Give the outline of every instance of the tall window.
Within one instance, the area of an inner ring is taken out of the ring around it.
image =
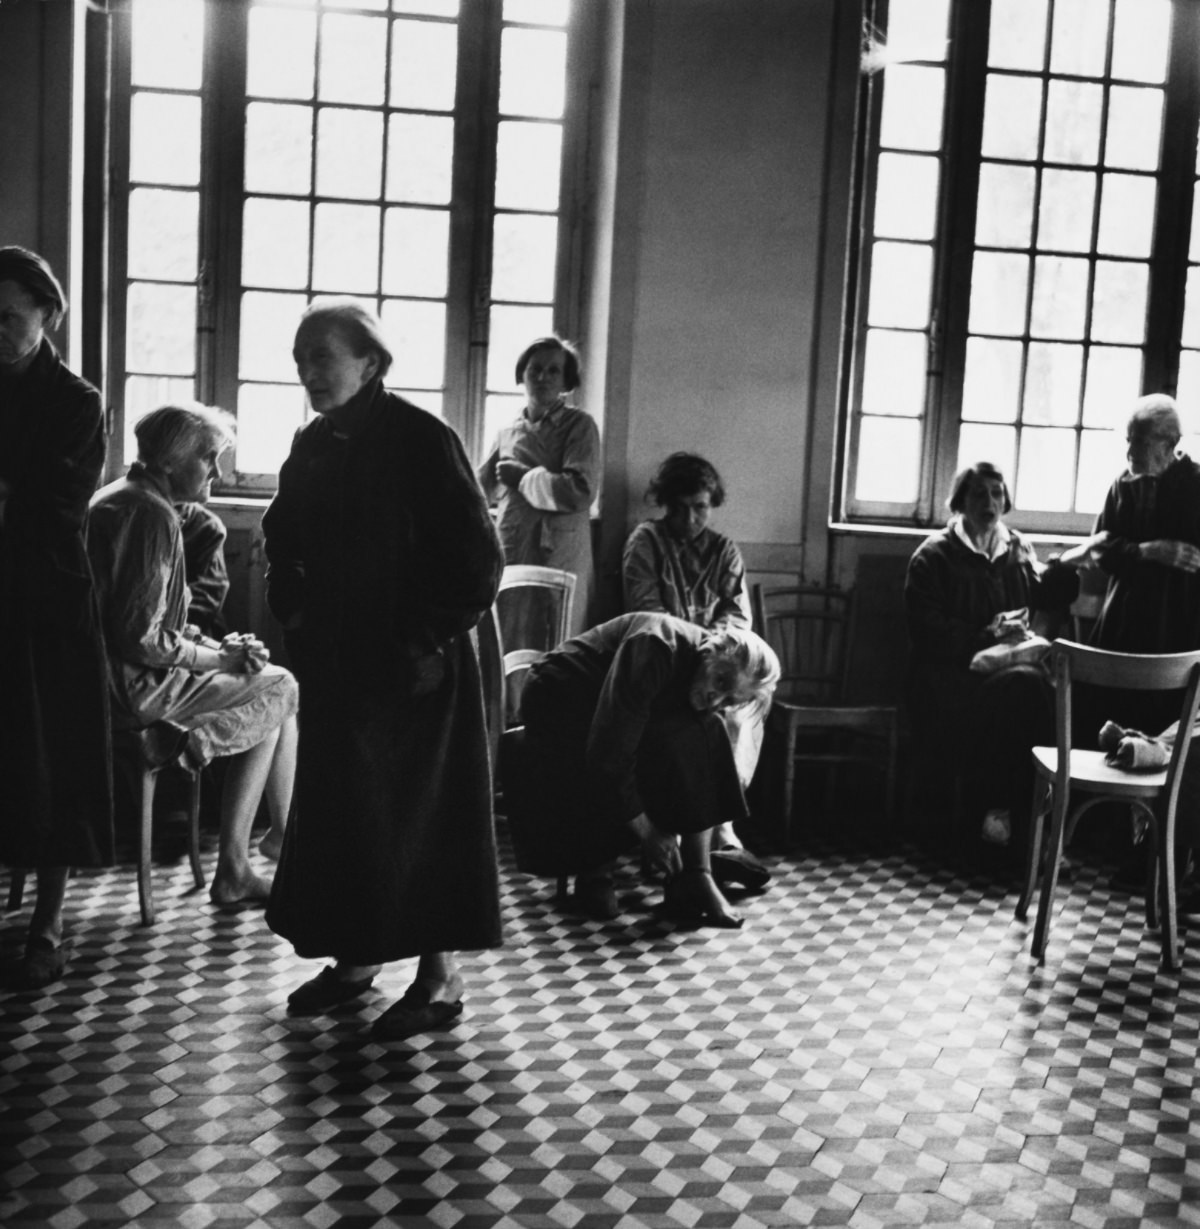
[[[513,362],[525,341],[553,329],[558,285],[570,0],[129,0],[117,12],[113,133],[115,304],[110,373],[123,423],[126,459],[133,456],[132,427],[143,412],[168,398],[195,397],[235,411],[239,430],[232,486],[269,489],[307,408],[291,361],[297,317],[315,294],[352,294],[377,308],[396,358],[388,385],[453,423],[475,447],[512,412]]]
[[[940,519],[951,476],[961,464],[991,459],[1008,474],[1016,503],[1015,522],[1033,528],[1081,530],[1088,526],[1123,463],[1123,426],[1132,402],[1144,392],[1171,391],[1200,407],[1200,267],[1200,248],[1192,232],[1200,85],[1197,6],[1185,0],[890,0],[874,13],[881,36],[866,78],[859,262],[843,502],[849,516],[928,523]]]

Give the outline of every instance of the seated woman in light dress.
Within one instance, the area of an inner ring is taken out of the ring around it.
[[[214,904],[265,901],[272,883],[253,870],[247,853],[250,831],[264,790],[273,826],[281,825],[290,805],[296,758],[298,687],[290,672],[268,663],[268,651],[255,637],[230,634],[221,643],[190,631],[183,540],[175,503],[206,500],[222,454],[233,440],[232,418],[208,407],[192,404],[154,409],[137,423],[138,459],[125,478],[96,493],[89,514],[86,543],[96,586],[110,668],[115,729],[155,727],[164,739],[163,759],[180,752],[197,768],[220,756],[232,756],[224,780],[217,868],[209,892]]]
[[[708,527],[711,511],[725,503],[725,487],[714,465],[695,453],[675,452],[662,462],[646,493],[665,514],[660,518],[639,523],[626,541],[623,558],[624,610],[668,613],[710,631],[731,628],[749,629],[752,621],[743,558],[734,540]],[[716,881],[757,888],[765,886],[771,876],[764,865],[742,848],[731,824],[723,824],[713,838],[712,870]],[[749,785],[757,765],[763,736],[762,713],[755,707],[729,709],[725,718],[743,788]]]

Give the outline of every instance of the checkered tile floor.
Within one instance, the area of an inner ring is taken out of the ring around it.
[[[506,948],[467,959],[468,1013],[453,1031],[384,1047],[365,1039],[364,1025],[407,984],[409,968],[389,968],[366,1003],[314,1021],[290,1021],[283,1008],[287,991],[315,970],[266,930],[260,912],[220,913],[191,888],[185,861],[157,868],[158,924],[139,927],[132,869],[77,877],[71,895],[72,966],[53,992],[0,998],[0,1097],[6,1182],[0,1190],[0,1224],[68,1229],[80,1226],[435,1226],[480,1229],[959,1225],[1132,1227],[1200,1224],[1200,949],[1187,926],[1184,974],[1159,973],[1156,936],[1144,932],[1139,902],[1107,889],[1103,873],[1083,871],[1068,888],[1043,969],[1029,960],[1026,927],[1012,921],[1012,892],[904,855],[858,858],[818,853],[777,860],[773,888],[744,902],[744,931],[674,930],[651,912],[657,894],[629,873],[621,885],[627,912],[618,923],[585,922],[553,907],[551,885],[505,872]],[[4,934],[14,937],[25,918],[9,916]]]

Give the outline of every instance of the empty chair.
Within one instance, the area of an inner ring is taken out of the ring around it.
[[[1041,887],[1031,949],[1040,960],[1044,955],[1065,835],[1087,811],[1104,801],[1123,802],[1148,822],[1152,859],[1146,893],[1147,924],[1152,927],[1161,925],[1162,961],[1169,970],[1178,968],[1174,832],[1181,775],[1190,745],[1200,692],[1200,652],[1159,655],[1123,654],[1092,648],[1061,639],[1051,652],[1056,684],[1056,747],[1033,747],[1035,775],[1033,819],[1025,883],[1015,911],[1018,919],[1025,920],[1036,882],[1045,816],[1049,802],[1051,822],[1041,876]],[[1120,690],[1183,691],[1179,730],[1167,769],[1155,771],[1132,771],[1110,766],[1104,752],[1072,748],[1072,688],[1076,682]]]
[[[895,706],[845,704],[846,678],[853,607],[852,593],[841,589],[797,586],[768,589],[757,583],[751,591],[757,629],[778,654],[783,672],[767,722],[783,734],[783,834],[786,842],[790,832],[797,762],[823,763],[832,766],[854,762],[868,762],[880,767],[884,778],[884,817],[889,823],[893,814],[898,740],[897,710]]]

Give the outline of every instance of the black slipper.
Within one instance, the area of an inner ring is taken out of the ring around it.
[[[61,979],[65,970],[65,953],[63,945],[55,945],[43,937],[29,937],[23,956],[5,967],[3,974],[3,981],[6,987],[18,990],[39,990]]]
[[[711,851],[710,861],[713,877],[718,886],[736,885],[752,890],[761,890],[769,884],[771,877],[770,871],[762,862],[747,850],[733,845]]]
[[[398,1040],[449,1026],[463,1014],[463,1000],[452,1003],[431,1000],[428,987],[414,982],[405,992],[403,996],[376,1019],[371,1030],[372,1040],[384,1042]]]
[[[287,1000],[289,1014],[310,1015],[320,1014],[329,1008],[348,1002],[360,996],[370,988],[374,980],[373,976],[350,981],[338,977],[333,966],[326,966],[314,977],[300,986],[289,995]]]

